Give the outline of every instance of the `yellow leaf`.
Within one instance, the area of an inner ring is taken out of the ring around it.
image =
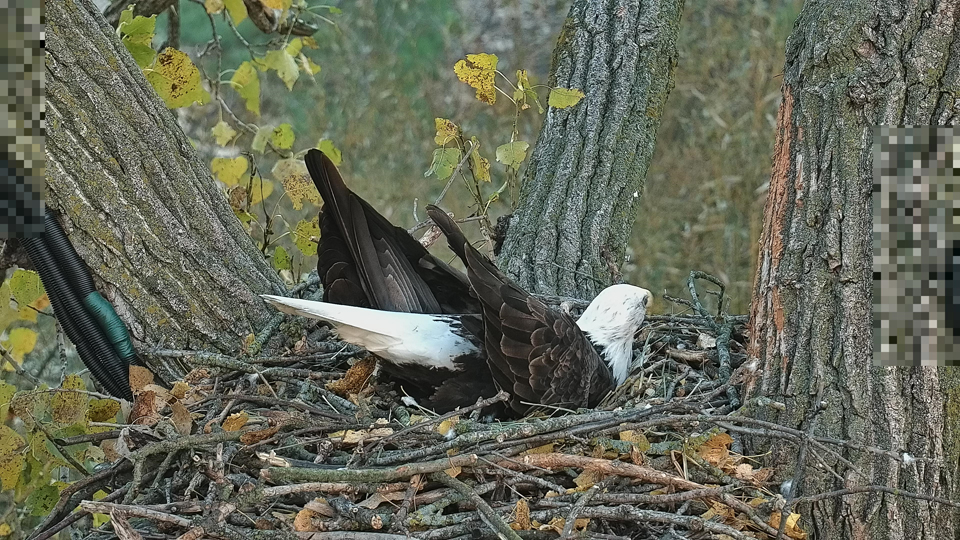
[[[635,446],[641,452],[646,452],[650,447],[650,443],[641,431],[627,430],[620,432],[620,440],[629,442]]]
[[[282,184],[295,210],[302,210],[302,202],[306,199],[318,206],[321,202],[319,194],[303,161],[296,159],[284,159],[278,161],[271,172]]]
[[[237,92],[240,97],[244,99],[247,110],[258,116],[260,115],[260,85],[257,72],[253,65],[248,61],[244,61],[237,69],[234,73],[231,79],[231,85]],[[243,0],[227,0],[229,9],[229,2],[236,1],[243,7]],[[246,16],[246,12],[244,7],[244,16]]]
[[[464,82],[476,89],[476,96],[478,100],[492,105],[496,102],[495,76],[498,59],[496,55],[480,53],[482,54],[468,54],[465,60],[460,60],[454,65],[454,70],[460,81]]]
[[[295,137],[292,127],[289,123],[283,123],[274,129],[270,139],[274,147],[281,149],[288,149],[292,148],[295,138]]]
[[[0,423],[0,488],[5,491],[16,487],[18,483],[25,461],[25,457],[22,452],[26,445],[25,440],[11,428]]]
[[[450,120],[441,118],[435,118],[435,122],[436,132],[435,141],[438,145],[442,146],[455,139],[460,133],[460,128],[455,123]]]
[[[216,177],[222,182],[228,186],[237,185],[248,168],[248,162],[246,158],[242,156],[234,158],[214,158],[211,163],[211,170]]]
[[[245,183],[244,186],[251,194],[250,204],[252,205],[259,204],[271,195],[274,187],[273,183],[268,180],[264,180],[258,176],[257,177],[251,178],[249,183]]]
[[[582,491],[590,488],[600,480],[601,474],[594,470],[586,469],[575,478],[574,477],[574,482],[578,487],[577,491]]]
[[[300,54],[303,44],[301,38],[293,38],[287,45],[284,49],[290,56],[296,56]]]
[[[208,14],[216,14],[221,12],[224,8],[224,0],[205,0],[204,5],[205,9]]]
[[[18,268],[13,274],[10,279],[10,290],[15,300],[22,306],[29,305],[45,294],[44,288],[37,272]]]
[[[454,428],[459,421],[459,416],[455,416],[441,422],[437,427],[437,432],[446,437],[454,430]]]
[[[576,105],[586,95],[578,89],[552,88],[548,98],[548,106],[556,108],[567,108]]]
[[[292,4],[292,0],[259,0],[261,4],[270,9],[281,10],[285,10],[290,8]]]
[[[290,257],[286,250],[283,246],[276,246],[272,259],[273,268],[279,271],[286,270],[291,270],[292,268]]]
[[[8,340],[3,343],[4,347],[8,348],[10,354],[18,363],[22,363],[25,355],[30,352],[35,348],[37,340],[37,334],[34,330],[23,327],[18,327],[9,331],[8,336]]]
[[[339,166],[342,162],[342,153],[334,144],[330,139],[321,139],[317,144],[316,148],[322,151],[331,161],[335,166]]]
[[[236,137],[237,133],[229,124],[221,120],[212,128],[211,132],[216,141],[219,146],[225,146]]]
[[[1,525],[0,523],[0,536],[7,536],[11,535],[13,531],[11,526],[10,525],[6,523],[2,523]]]
[[[302,71],[308,74],[312,79],[314,75],[319,74],[321,70],[321,66],[317,64],[310,58],[305,55],[301,52],[298,57]]]
[[[156,54],[151,45],[155,29],[156,15],[149,17],[138,16],[134,17],[132,8],[128,8],[121,13],[120,22],[118,26],[118,32],[124,45],[131,54],[141,69],[146,68],[152,64]]]
[[[70,425],[85,419],[87,415],[88,399],[83,392],[86,388],[84,382],[78,375],[68,375],[61,385],[60,390],[55,393],[52,400],[52,414],[55,422],[64,425]]]
[[[183,381],[176,381],[171,389],[170,393],[179,400],[183,400],[185,397],[187,392],[190,388],[189,384]]]
[[[309,256],[316,255],[317,251],[317,242],[312,239],[319,236],[319,230],[318,217],[311,221],[300,220],[297,225],[294,231],[294,243],[304,256]]]
[[[235,25],[239,25],[243,20],[247,18],[248,14],[246,7],[243,0],[223,0],[223,3],[230,17]]]
[[[104,399],[94,398],[89,401],[87,412],[88,419],[95,422],[106,422],[115,418],[120,409],[120,403],[112,399]]]
[[[475,176],[478,181],[489,182],[491,181],[490,168],[491,166],[489,160],[481,156],[479,152],[479,142],[476,137],[472,137],[471,140],[472,141],[474,150],[471,154],[471,168]]]
[[[527,450],[521,453],[520,455],[538,454],[545,453],[551,453],[554,451],[555,443],[549,443],[544,445]]]
[[[224,431],[237,431],[243,427],[249,419],[249,415],[244,411],[230,415],[224,422],[222,427]]]
[[[206,90],[202,87],[199,71],[186,54],[176,49],[169,47],[157,56],[154,69],[147,72],[145,76],[169,108],[176,108],[188,106],[195,102],[202,105],[209,101],[210,97]]]

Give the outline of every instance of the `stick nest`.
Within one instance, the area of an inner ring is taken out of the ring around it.
[[[404,404],[399,388],[373,372],[376,360],[310,321],[281,317],[248,345],[248,355],[236,357],[190,351],[154,351],[147,356],[157,373],[169,381],[186,372],[175,384],[160,385],[144,370],[135,371],[136,399],[128,425],[105,435],[101,447],[116,462],[65,490],[57,507],[33,536],[42,539],[69,525],[92,527],[90,513],[111,515],[102,530],[151,538],[425,538],[775,538],[780,519],[770,487],[771,472],[741,455],[738,387],[752,374],[744,349],[744,318],[707,314],[692,289],[693,301],[673,299],[693,309],[693,315],[649,317],[636,340],[632,376],[595,410],[553,410],[515,421],[490,421],[481,408],[507,397],[503,393],[462,411],[441,415]],[[281,355],[256,355],[260,343],[287,342]],[[95,502],[90,495],[99,489],[110,494]]]

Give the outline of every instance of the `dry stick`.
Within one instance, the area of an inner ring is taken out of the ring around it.
[[[542,487],[548,490],[561,494],[565,492],[565,488],[545,479],[530,475],[514,470],[503,467],[497,463],[481,457],[480,460],[516,478]],[[495,453],[493,454],[502,459],[523,465],[519,462],[499,455]]]
[[[391,526],[391,530],[402,530],[407,533],[404,523],[418,492],[424,485],[421,479],[421,475],[415,475],[410,478],[409,486],[405,493],[404,498],[399,509],[395,512],[395,518]]]
[[[567,517],[562,531],[560,535],[560,539],[566,539],[572,535],[578,516],[586,505],[599,490],[601,483],[597,483],[592,486],[585,492],[582,495],[572,507]]]
[[[466,497],[476,505],[478,513],[484,518],[485,523],[489,526],[497,533],[499,537],[509,540],[521,540],[521,538],[503,519],[500,515],[496,512],[472,489],[466,484],[452,477],[444,472],[437,472],[430,474],[429,478],[456,490]]]
[[[364,453],[369,454],[385,443],[398,437],[418,430],[438,424],[452,417],[466,414],[475,410],[484,408],[501,401],[505,401],[509,398],[509,394],[502,390],[497,394],[490,398],[478,400],[475,404],[442,415],[428,421],[418,423],[382,438],[378,441],[372,443],[364,449]]]
[[[308,492],[341,493],[372,493],[384,491],[397,491],[406,487],[406,483],[386,484],[380,484],[374,483],[362,484],[342,482],[309,482],[297,484],[288,484],[263,488],[261,492],[263,498],[273,498],[292,494]]]
[[[127,505],[98,501],[81,501],[80,507],[87,512],[108,514],[116,512],[126,516],[132,516],[146,518],[173,524],[185,528],[189,528],[193,525],[192,520],[172,514],[149,509],[139,505]]]
[[[284,467],[273,467],[261,470],[260,475],[264,481],[271,481],[280,483],[293,481],[326,482],[388,482],[400,479],[408,478],[416,474],[422,474],[440,471],[450,468],[468,466],[475,464],[477,460],[477,454],[468,454],[432,461],[403,465],[394,468],[374,469],[316,469]]]
[[[555,453],[547,453],[543,454],[529,454],[523,457],[522,464],[552,469],[572,467],[596,471],[606,475],[614,475],[638,479],[648,483],[671,486],[686,490],[705,489],[703,485],[670,475],[660,471],[647,467],[619,461],[613,461],[604,459]],[[503,461],[501,465],[507,468],[517,467],[515,463]]]
[[[682,516],[671,513],[657,511],[636,509],[628,505],[621,505],[614,508],[593,506],[587,507],[582,511],[581,516],[586,518],[619,521],[646,522],[650,521],[678,525],[682,526],[692,531],[706,531],[716,534],[725,534],[737,540],[754,540],[754,536],[748,536],[727,525],[706,520],[696,516]],[[541,511],[531,512],[531,518],[541,522],[548,522],[559,513],[556,509]]]

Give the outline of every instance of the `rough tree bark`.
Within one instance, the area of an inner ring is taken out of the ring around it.
[[[575,0],[562,30],[554,54],[550,85],[583,89],[587,97],[575,108],[549,110],[527,169],[518,202],[497,264],[531,292],[592,298],[602,287],[610,283],[625,252],[665,104],[673,83],[682,0],[613,0],[599,1]]]
[[[282,282],[242,228],[226,200],[171,113],[150,86],[113,31],[90,0],[69,0],[46,3],[46,140],[48,203],[62,214],[71,240],[96,276],[100,290],[116,306],[138,345],[203,348],[208,346],[228,353],[239,349],[244,335],[261,328],[275,314],[256,295],[286,290]]]
[[[762,360],[763,371],[749,394],[770,397],[787,405],[784,411],[764,410],[758,414],[770,420],[806,429],[811,416],[815,434],[910,454],[923,460],[907,464],[876,453],[847,450],[842,455],[858,469],[847,468],[833,455],[818,456],[838,472],[841,478],[825,473],[810,454],[799,487],[802,495],[862,485],[878,484],[957,500],[960,495],[958,463],[960,456],[960,379],[955,369],[883,368],[872,365],[872,125],[947,125],[957,123],[960,85],[960,43],[956,2],[914,1],[819,0],[806,3],[787,44],[779,126],[760,249],[750,327],[750,354]],[[960,512],[943,505],[883,494],[860,494],[826,500],[801,508],[802,524],[816,538],[955,538],[960,526]],[[779,471],[797,470],[797,452],[794,444],[773,444],[771,459]],[[821,401],[827,407],[819,415],[810,414]],[[766,448],[751,448],[754,455]]]

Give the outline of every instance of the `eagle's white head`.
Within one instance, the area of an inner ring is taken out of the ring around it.
[[[595,344],[603,347],[603,356],[610,367],[617,385],[621,384],[626,380],[632,359],[632,346],[634,336],[645,318],[647,308],[652,298],[650,291],[642,288],[626,284],[618,284],[606,288],[594,298],[577,322],[579,326]]]

